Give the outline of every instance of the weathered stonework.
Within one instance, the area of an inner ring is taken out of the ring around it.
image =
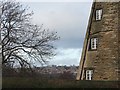
[[[85,68],[92,68],[94,72],[93,73],[92,80],[119,80],[120,78],[120,2],[94,2],[92,6],[90,18],[86,35],[84,42],[84,45],[82,54],[80,64],[78,71],[77,78],[75,79],[80,80],[84,80],[85,78]],[[90,39],[94,37],[97,37],[98,39],[98,45],[96,50],[89,50],[90,40]],[[97,9],[102,9],[102,18],[100,21],[96,21],[95,18],[95,13]]]

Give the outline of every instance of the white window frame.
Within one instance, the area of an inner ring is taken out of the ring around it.
[[[93,70],[86,70],[86,80],[92,80]]]
[[[91,38],[91,43],[90,41],[91,45],[91,49],[97,49],[98,38]]]
[[[102,9],[98,9],[100,10],[96,10],[96,20],[101,20],[102,18]]]

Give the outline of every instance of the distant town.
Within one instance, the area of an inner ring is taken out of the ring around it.
[[[32,77],[36,76],[44,78],[60,78],[64,79],[62,78],[67,79],[75,79],[77,72],[78,68],[79,67],[74,65],[70,66],[63,65],[65,66],[63,66],[52,65],[50,66],[36,67],[32,68],[33,73],[29,73],[31,72],[30,68],[25,68],[27,69],[23,68],[24,69],[20,68],[16,68],[8,70],[8,67],[5,72],[4,70],[3,73],[4,77],[9,76],[34,76]]]
[[[59,66],[53,65],[51,66],[37,67],[36,66],[35,71],[40,73],[41,74],[51,74],[49,75],[55,74],[53,75],[57,74],[60,74],[69,73],[73,75],[74,76],[76,76],[77,72],[78,66]]]

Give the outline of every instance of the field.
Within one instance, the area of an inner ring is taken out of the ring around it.
[[[32,78],[28,77],[27,78],[25,77],[4,77],[2,81],[2,88],[118,88],[118,87],[120,83],[115,81],[78,81],[74,80],[60,79],[49,79],[41,78],[43,79],[39,78],[35,78],[31,77]]]

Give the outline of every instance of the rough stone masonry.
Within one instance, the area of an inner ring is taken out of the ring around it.
[[[118,81],[120,78],[120,2],[93,2],[92,8],[91,9],[91,13],[85,38],[84,43],[80,64],[77,75],[76,79],[79,80],[113,80]],[[99,16],[100,15],[102,16]]]

